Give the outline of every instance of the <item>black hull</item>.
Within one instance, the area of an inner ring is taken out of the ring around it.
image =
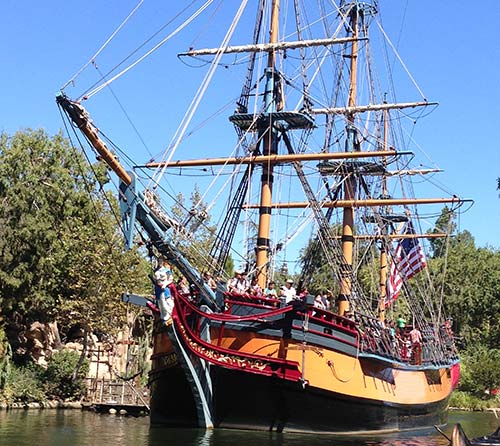
[[[212,414],[214,427],[284,432],[325,433],[337,434],[348,433],[389,432],[427,428],[446,423],[446,414],[447,400],[423,405],[396,405],[359,398],[352,398],[277,379],[211,366],[211,376],[213,388]],[[151,393],[151,424],[163,424],[173,426],[199,426],[194,405],[193,398],[189,385],[181,385],[174,379],[179,378],[180,367],[161,371],[156,374],[158,379],[152,382]]]
[[[151,424],[157,424],[180,427],[193,427],[198,425],[198,420],[195,402],[193,396],[190,385],[182,368],[178,365],[170,368],[151,372],[149,381],[150,393],[150,420]]]

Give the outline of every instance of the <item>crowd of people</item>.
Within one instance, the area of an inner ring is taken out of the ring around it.
[[[407,330],[407,321],[400,313],[394,321],[371,321],[371,324],[360,324],[365,330],[363,334],[366,338],[370,338],[374,341],[377,333],[388,333],[390,341],[390,348],[394,351],[398,351],[401,358],[410,361],[415,364],[421,364],[422,358],[422,334],[415,324],[411,330]],[[282,286],[277,286],[276,282],[270,281],[263,290],[255,277],[248,278],[244,271],[236,270],[232,279],[228,280],[225,291],[235,296],[242,296],[250,298],[265,298],[282,306],[288,305],[296,301],[302,301],[309,294],[307,288],[297,289],[292,279],[287,279]],[[155,297],[162,320],[166,321],[170,318],[173,307],[173,301],[170,290],[170,286],[174,281],[171,265],[165,259],[161,259],[157,268],[154,273]],[[330,310],[332,306],[332,292],[326,291],[315,295],[312,302],[314,307],[323,310]],[[185,277],[181,277],[176,283],[177,290],[185,295],[193,293],[193,286],[189,284]],[[217,282],[208,272],[204,272],[201,277],[211,290],[215,292],[218,287]],[[354,314],[350,312],[344,316],[354,320]]]
[[[395,320],[387,321],[381,321],[377,319],[369,318],[361,318],[358,325],[365,348],[374,352],[379,351],[386,355],[393,356],[419,366],[422,362],[422,349],[423,337],[421,332],[416,324],[409,327],[405,318],[400,313]]]
[[[285,281],[282,286],[278,286],[275,281],[270,281],[264,289],[259,285],[256,277],[248,278],[246,273],[242,271],[236,270],[233,278],[227,283],[227,291],[234,295],[241,295],[251,297],[274,299],[284,305],[287,305],[293,302],[302,300],[309,295],[307,288],[295,286],[294,280],[290,278]],[[330,309],[331,303],[331,293],[326,291],[322,294],[317,294],[314,299],[314,307],[326,310]]]
[[[306,288],[297,288],[292,278],[288,278],[281,287],[274,281],[270,281],[264,289],[260,286],[256,277],[249,277],[245,271],[236,270],[233,277],[226,284],[221,286],[219,290],[225,291],[235,296],[241,296],[251,298],[268,298],[270,302],[275,301],[276,305],[287,305],[295,301],[304,300],[309,293]],[[155,287],[155,295],[158,307],[162,315],[162,319],[167,320],[170,316],[173,305],[169,288],[174,281],[172,270],[168,261],[160,258],[158,266],[154,273],[153,280]],[[332,298],[331,292],[326,292],[315,295],[313,303],[315,307],[324,310],[330,310]],[[175,282],[177,290],[183,294],[193,295],[193,285],[189,284],[185,277],[181,277]],[[201,276],[202,281],[214,292],[219,288],[216,279],[212,277],[210,273],[206,271]]]

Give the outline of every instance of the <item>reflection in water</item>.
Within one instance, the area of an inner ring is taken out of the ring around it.
[[[75,410],[48,410],[34,411],[14,410],[10,412],[0,411],[0,445],[31,446],[92,446],[96,445],[111,446],[163,446],[167,445],[180,446],[448,446],[448,441],[434,429],[410,433],[401,433],[378,437],[338,437],[323,435],[284,434],[263,432],[224,430],[178,429],[155,427],[150,428],[148,418],[137,418],[103,415]],[[475,437],[493,432],[497,428],[499,421],[490,413],[451,412],[448,426],[442,429],[449,436],[453,424],[459,422],[469,437]]]
[[[431,446],[448,446],[448,441],[434,429],[422,430],[418,432],[393,434],[377,437],[370,436],[355,437],[303,434],[288,434],[247,431],[223,430],[177,429],[155,427],[150,429],[149,446],[157,446],[168,444],[187,446]],[[444,431],[451,430],[451,424],[449,428]]]
[[[211,443],[211,439],[213,432],[212,430],[205,430],[205,431],[202,436],[201,434],[197,443],[198,446],[209,446],[213,443]]]

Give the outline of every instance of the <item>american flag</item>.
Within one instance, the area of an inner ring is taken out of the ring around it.
[[[409,279],[426,267],[426,259],[422,248],[419,243],[417,238],[403,238],[398,244],[391,263],[390,274],[387,285],[386,307],[392,304],[397,297],[402,287],[404,281]],[[412,222],[407,222],[404,234],[415,234]]]

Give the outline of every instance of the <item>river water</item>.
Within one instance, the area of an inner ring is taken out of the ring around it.
[[[434,429],[417,433],[400,434],[375,438],[337,438],[329,436],[300,435],[224,430],[207,431],[199,429],[150,428],[148,417],[137,418],[95,413],[87,411],[71,410],[17,410],[0,411],[0,446],[116,446],[162,446],[166,445],[179,446],[355,446],[445,446],[449,442]],[[487,413],[452,411],[449,417],[449,425],[442,430],[449,435],[453,423],[460,422],[470,438],[493,432],[499,424],[493,413]]]

